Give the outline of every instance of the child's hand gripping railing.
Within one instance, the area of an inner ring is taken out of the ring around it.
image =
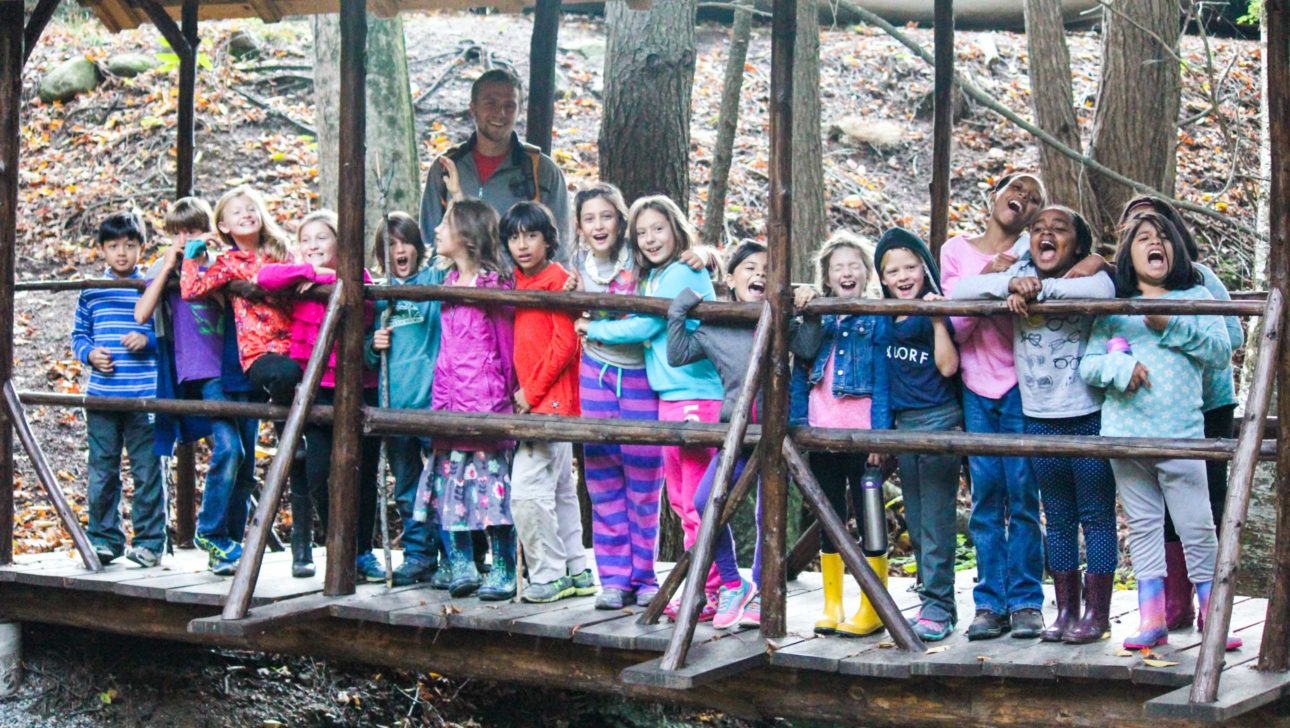
[[[313,402],[330,354],[337,327],[342,314],[343,283],[338,280],[331,289],[324,317],[319,329],[318,335],[280,437],[277,450],[270,464],[259,502],[248,529],[242,558],[226,600],[222,614],[224,619],[234,620],[246,617],[258,578],[264,553],[295,452],[305,425],[308,412]]]
[[[64,527],[69,533],[86,568],[94,572],[102,571],[103,567],[85,531],[62,490],[35,437],[11,379],[3,382],[3,403],[5,412],[30,460],[39,481],[53,505]],[[3,487],[12,487],[9,483]]]
[[[1247,396],[1240,435],[1237,442],[1222,523],[1219,532],[1219,542],[1211,593],[1194,679],[1189,696],[1190,703],[1213,703],[1217,697],[1231,616],[1240,548],[1265,421],[1270,405],[1281,342],[1280,331],[1283,313],[1282,292],[1274,288],[1268,296],[1264,313],[1262,339],[1250,389]]]

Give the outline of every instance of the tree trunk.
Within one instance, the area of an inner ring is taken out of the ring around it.
[[[1177,122],[1180,102],[1180,67],[1176,57],[1180,24],[1178,0],[1123,0],[1115,3],[1116,11],[1104,10],[1103,61],[1094,126],[1089,151],[1092,158],[1114,170],[1172,196],[1175,179]],[[1103,235],[1116,237],[1111,226],[1117,221],[1124,205],[1135,193],[1129,188],[1095,174],[1090,178],[1101,212]]]
[[[1082,149],[1078,123],[1074,108],[1069,55],[1060,0],[1026,0],[1024,6],[1032,105],[1037,125],[1073,149]],[[1083,213],[1095,230],[1100,230],[1102,225],[1092,189],[1081,165],[1042,143],[1039,148],[1042,175],[1052,200]]]
[[[370,241],[385,211],[404,211],[416,216],[420,198],[420,178],[403,28],[401,18],[379,19],[369,13],[367,40],[367,123],[365,240]],[[316,126],[318,132],[319,182],[322,205],[333,210],[337,205],[339,117],[339,74],[340,40],[338,15],[316,15],[314,19]],[[382,205],[381,188],[387,176],[391,174],[387,201]]]
[[[720,247],[724,240],[724,215],[727,196],[729,175],[740,109],[741,92],[752,23],[751,3],[747,0],[739,0],[738,5],[741,9],[735,12],[731,43],[724,76],[718,134],[711,171],[702,238],[704,245]]]
[[[688,209],[691,97],[695,66],[695,22],[696,0],[679,0],[653,3],[648,11],[631,10],[623,0],[606,2],[607,47],[604,74],[604,104],[598,143],[601,179],[618,185],[629,202],[648,194],[666,194],[684,209]]]
[[[1261,50],[1260,97],[1259,180],[1255,228],[1266,233],[1270,228],[1270,215],[1271,145],[1268,104],[1267,51],[1267,29],[1265,21],[1260,23]],[[1260,343],[1263,317],[1251,317],[1247,325],[1246,349],[1238,383],[1238,391],[1243,392],[1252,375]],[[1254,242],[1254,257],[1250,286],[1251,290],[1262,290],[1268,283],[1269,239],[1255,237]]]
[[[792,281],[811,281],[811,255],[828,235],[824,196],[820,107],[820,78],[819,65],[820,39],[819,16],[811,2],[797,3],[797,29],[793,60],[792,191],[792,267],[790,273]]]

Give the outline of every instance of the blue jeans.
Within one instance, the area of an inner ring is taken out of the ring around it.
[[[437,541],[438,523],[432,510],[430,520],[426,522],[416,521],[413,516],[417,489],[425,463],[425,455],[431,451],[427,438],[411,436],[397,436],[384,439],[389,467],[395,479],[394,495],[403,526],[401,542],[404,552],[404,559],[433,563],[437,562]]]
[[[197,534],[206,538],[228,538],[239,542],[243,537],[248,514],[250,497],[255,487],[255,446],[258,429],[258,420],[245,418],[219,419],[211,418],[211,451],[208,471],[197,521]],[[199,382],[201,399],[207,401],[250,402],[250,393],[225,393],[220,377]]]
[[[109,412],[86,410],[88,445],[88,536],[95,545],[107,545],[118,556],[124,552],[126,540],[121,513],[122,485],[121,474],[121,455],[123,448],[128,452],[135,485],[131,507],[134,546],[146,548],[159,555],[163,553],[167,544],[165,490],[153,441],[153,418],[149,413]]]
[[[1028,459],[1023,457],[971,456],[969,460],[972,491],[972,512],[968,527],[976,547],[978,580],[974,590],[975,609],[1005,614],[1028,608],[1042,609],[1043,538],[1039,520],[1040,505],[1038,485]],[[984,398],[964,388],[964,417],[968,432],[1023,434],[1025,426],[1018,386],[997,399]]]

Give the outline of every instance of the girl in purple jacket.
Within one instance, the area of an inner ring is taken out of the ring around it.
[[[510,476],[513,442],[435,438],[432,458],[425,468],[418,490],[414,518],[424,521],[434,508],[442,528],[440,534],[451,575],[449,590],[453,597],[463,597],[478,590],[480,600],[500,601],[512,598],[516,591],[516,539],[510,508]],[[432,409],[456,412],[512,413],[512,393],[518,388],[513,365],[513,311],[510,307],[478,306],[445,302],[441,309],[441,346],[432,386]],[[497,213],[484,201],[468,197],[452,203],[435,233],[438,256],[436,264],[448,271],[444,285],[486,288],[513,288],[513,283],[501,263]],[[482,585],[474,557],[472,531],[485,531],[492,545],[492,567]]]

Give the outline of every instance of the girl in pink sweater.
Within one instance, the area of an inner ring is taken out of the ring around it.
[[[321,531],[326,532],[328,513],[328,477],[330,469],[332,434],[329,427],[308,425],[305,430],[305,483],[292,479],[292,529],[293,575],[308,576],[313,574],[311,546],[313,512],[317,513]],[[297,233],[299,262],[265,265],[258,272],[255,283],[269,291],[292,289],[302,292],[315,285],[335,283],[338,247],[337,216],[332,211],[320,210],[305,216]],[[357,574],[359,581],[383,581],[384,571],[372,550],[376,512],[376,497],[379,438],[364,437],[362,447],[359,492],[359,520],[357,528]],[[325,303],[296,298],[293,302],[289,361],[282,363],[303,370],[314,348],[326,310]],[[334,400],[336,353],[333,344],[315,401],[319,404],[332,404]],[[377,403],[377,373],[366,367],[363,373],[364,401],[374,407]],[[374,320],[374,307],[368,302],[364,310],[364,324],[370,326]],[[370,277],[364,271],[364,282],[370,282]]]

